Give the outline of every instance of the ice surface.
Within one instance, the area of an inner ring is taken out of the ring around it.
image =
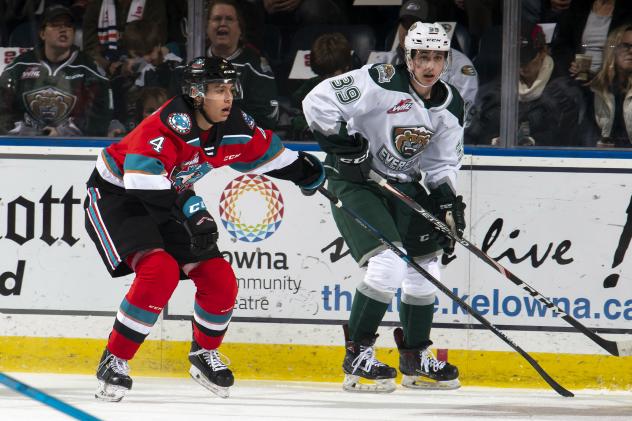
[[[563,398],[551,390],[477,388],[465,387],[455,391],[417,391],[398,388],[394,393],[386,395],[343,393],[340,384],[322,383],[299,383],[260,381],[237,381],[228,399],[219,399],[188,378],[164,378],[134,377],[134,387],[121,403],[110,403],[95,401],[94,394],[97,382],[93,376],[20,373],[8,373],[13,377],[104,420],[166,420],[228,420],[233,421],[274,420],[349,421],[392,420],[396,421],[417,420],[471,420],[475,419],[498,420],[614,420],[632,420],[632,392],[574,390],[576,398]],[[68,420],[72,418],[0,384],[0,421]]]

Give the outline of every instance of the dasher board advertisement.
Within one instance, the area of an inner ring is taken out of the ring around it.
[[[632,265],[624,228],[629,227],[632,161],[579,158],[518,158],[490,156],[466,157],[459,176],[459,191],[467,204],[467,238],[583,324],[610,333],[632,333]],[[196,192],[202,196],[220,228],[219,247],[236,272],[240,290],[235,304],[234,321],[336,324],[348,318],[355,287],[364,274],[351,257],[333,221],[329,202],[321,196],[304,197],[292,183],[222,168],[214,170],[196,184]],[[0,196],[0,312],[101,315],[114,313],[134,278],[110,278],[84,228],[85,181],[93,169],[96,149],[85,155],[63,155],[65,148],[51,148],[47,154],[0,153],[0,176],[3,181]],[[552,331],[569,329],[558,315],[458,245],[455,254],[443,260],[442,282],[493,323],[515,329]],[[436,296],[434,325],[447,328],[469,326],[474,320],[441,293]],[[167,319],[189,318],[192,313],[194,289],[191,281],[181,281],[163,315]],[[400,297],[397,293],[384,322],[396,324]]]

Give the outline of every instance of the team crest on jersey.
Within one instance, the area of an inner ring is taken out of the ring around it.
[[[395,74],[395,69],[393,65],[389,64],[381,64],[375,67],[375,68],[378,72],[378,82],[380,83],[384,83],[388,82],[392,79]]]
[[[185,166],[178,166],[173,169],[169,177],[174,187],[177,191],[181,191],[189,187],[206,174],[211,171],[212,167],[209,163],[205,162],[200,164]]]
[[[413,104],[413,103],[412,99],[403,99],[387,111],[388,114],[400,113],[401,112],[406,112],[410,110]]]
[[[434,133],[423,126],[419,126],[415,127],[395,127],[393,131],[393,138],[394,146],[402,157],[406,158],[410,158],[418,154],[426,147]]]
[[[250,129],[254,129],[255,126],[255,122],[253,118],[249,115],[242,111],[241,112],[242,116],[245,122],[248,126]]]
[[[45,124],[55,124],[67,119],[73,110],[77,99],[75,96],[55,87],[46,87],[30,91],[22,94],[26,107],[30,114],[37,120]]]
[[[167,119],[168,124],[173,130],[182,135],[188,134],[191,130],[191,119],[189,115],[185,113],[170,113]]]
[[[463,74],[469,76],[476,76],[476,71],[473,66],[469,65],[466,65],[461,68],[462,75]]]

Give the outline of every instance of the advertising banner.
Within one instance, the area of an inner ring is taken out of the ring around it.
[[[467,238],[518,276],[588,327],[611,333],[632,333],[632,257],[628,249],[631,228],[630,209],[632,161],[620,160],[603,165],[590,159],[479,157],[467,157],[459,178],[459,189],[467,204]],[[332,219],[329,202],[321,196],[304,197],[292,183],[223,168],[215,169],[195,185],[197,193],[203,196],[220,229],[219,246],[238,277],[239,291],[233,321],[335,324],[348,318],[354,290],[364,274],[352,258]],[[0,154],[0,176],[3,181],[0,197],[0,311],[4,313],[110,314],[116,311],[133,278],[110,278],[84,228],[84,183],[94,166],[93,156]],[[442,282],[493,323],[513,329],[553,331],[571,329],[552,311],[459,245],[454,255],[443,258]],[[438,292],[435,309],[435,325],[443,328],[465,328],[474,320],[444,295]],[[165,320],[191,317],[194,289],[192,282],[182,280],[164,313]],[[400,295],[396,295],[385,318],[386,323],[397,323]]]

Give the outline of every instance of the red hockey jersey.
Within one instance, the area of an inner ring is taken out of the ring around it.
[[[160,223],[168,217],[177,192],[190,188],[198,180],[213,169],[228,165],[237,171],[261,174],[286,167],[297,160],[299,154],[284,147],[278,136],[257,126],[253,118],[234,106],[226,122],[215,124],[207,131],[200,130],[194,119],[194,110],[183,96],[177,96],[166,103],[121,140],[103,150],[97,160],[97,170],[103,179],[139,197]]]

